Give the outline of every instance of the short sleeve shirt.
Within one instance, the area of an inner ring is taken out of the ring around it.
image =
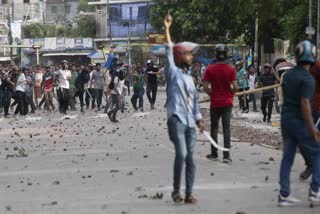
[[[233,81],[237,80],[236,76],[236,72],[234,68],[231,66],[227,64],[211,64],[213,65],[209,65],[206,71],[204,76],[204,80],[210,83],[211,83],[211,107],[215,108],[233,106],[233,94],[231,88],[232,81]]]
[[[281,119],[294,119],[298,118],[302,119],[301,104],[301,98],[303,97],[308,99],[312,102],[315,90],[315,82],[313,78],[310,73],[306,71],[301,67],[295,67],[287,72],[284,76],[282,85],[283,91],[283,95],[284,99],[283,104],[281,115]]]

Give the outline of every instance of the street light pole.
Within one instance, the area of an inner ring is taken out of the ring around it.
[[[312,0],[309,0],[309,28],[312,28]],[[312,39],[312,34],[310,33],[308,33],[308,38],[311,39]]]

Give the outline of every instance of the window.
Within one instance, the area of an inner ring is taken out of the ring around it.
[[[65,10],[66,14],[70,14],[71,12],[71,6],[69,5],[65,7]]]
[[[57,13],[57,7],[56,6],[52,6],[51,9],[52,14],[53,13]]]
[[[30,20],[30,16],[23,16],[23,20],[26,21]]]
[[[23,3],[30,3],[30,0],[23,0]]]
[[[2,4],[7,4],[8,2],[7,1],[9,0],[2,0],[2,2],[1,0]]]

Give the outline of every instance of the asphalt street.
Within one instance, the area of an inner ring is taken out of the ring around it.
[[[278,179],[281,151],[258,146],[248,142],[233,142],[232,153],[233,165],[223,165],[222,161],[212,162],[205,158],[209,151],[210,145],[202,135],[199,136],[197,151],[197,173],[194,194],[199,200],[198,205],[174,205],[171,200],[174,149],[167,135],[166,114],[164,107],[165,93],[161,91],[158,98],[156,109],[151,112],[145,96],[145,113],[134,113],[130,104],[124,114],[119,113],[120,124],[111,124],[106,114],[90,111],[83,114],[79,112],[71,112],[66,116],[56,113],[48,115],[41,112],[25,117],[0,118],[0,213],[31,214],[149,214],[183,214],[187,213],[202,214],[208,213],[227,214],[243,213],[250,214],[311,214],[320,213],[320,207],[310,208],[307,200],[308,182],[299,182],[299,172],[304,169],[304,163],[298,154],[292,172],[292,194],[304,201],[302,205],[294,208],[277,208]],[[205,109],[209,104],[201,104]]]

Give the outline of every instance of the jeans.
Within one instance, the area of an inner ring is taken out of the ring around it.
[[[253,106],[253,110],[256,111],[257,110],[256,101],[256,97],[254,93],[250,93],[252,94],[249,94],[249,102],[252,102]]]
[[[249,109],[249,104],[248,106],[249,101],[248,99],[248,95],[242,95],[244,96],[239,96],[238,99],[239,99],[239,103],[240,109],[244,111]],[[240,91],[239,92],[247,91],[250,88],[242,88],[238,90]]]
[[[137,110],[137,101],[139,98],[139,108],[142,109],[143,109],[143,96],[145,92],[145,91],[146,90],[142,89],[139,91],[134,91],[134,93],[131,99],[131,102],[135,110],[136,108]]]
[[[112,95],[113,94],[109,95],[107,102],[105,106],[104,114],[105,113],[107,113],[109,108],[112,103],[113,98],[112,100]]]
[[[27,113],[28,107],[28,103],[26,95],[26,93],[22,91],[16,91],[17,99],[18,106],[17,106],[15,111],[14,113],[15,115],[19,113],[22,115],[26,115]]]
[[[297,148],[299,145],[300,150],[306,155],[311,158],[312,162],[312,179],[310,187],[314,192],[318,192],[320,183],[320,144],[317,144],[314,140],[310,135],[305,123],[302,119],[292,119],[288,120],[281,120],[281,127],[283,142],[283,155],[280,168],[280,194],[286,198],[290,193],[290,176],[291,170],[294,160],[296,153]]]
[[[66,113],[67,110],[69,105],[69,89],[62,88],[58,88],[60,89],[57,89],[57,92],[59,104],[59,111],[62,113]]]
[[[269,116],[268,117],[269,121],[271,118],[273,106],[274,96],[272,95],[270,96],[262,96],[261,99],[261,109],[264,116],[265,117]],[[267,110],[267,106],[268,108],[268,113]]]
[[[78,96],[79,97],[81,109],[84,107],[84,89],[79,90],[79,88],[75,95],[76,98]]]
[[[5,89],[4,92],[3,101],[5,116],[9,114],[9,108],[11,103],[11,99],[13,95],[13,92],[11,90]]]
[[[94,101],[96,99],[98,109],[102,108],[101,107],[103,95],[103,89],[94,89],[95,95]]]
[[[192,193],[195,176],[196,167],[195,164],[194,155],[196,143],[196,132],[195,128],[191,128],[181,122],[177,116],[173,116],[168,119],[168,123],[169,137],[173,143],[175,147],[174,175],[174,181],[173,188],[174,186],[174,191],[179,192],[181,183],[182,172],[185,161],[186,163],[186,172],[185,170],[186,176],[185,175],[186,183],[186,193]]]
[[[231,138],[230,123],[232,110],[232,106],[226,106],[228,107],[215,108],[211,108],[210,110],[211,124],[211,136],[216,143],[218,143],[218,135],[219,123],[221,116],[222,118],[223,133],[224,141],[224,147],[226,148],[230,148],[231,146]],[[211,151],[212,155],[217,155],[218,150],[214,147],[211,144]],[[224,158],[228,158],[230,157],[230,153],[224,151],[223,154]]]
[[[115,120],[116,119],[116,115],[119,110],[121,109],[120,104],[120,98],[122,97],[114,94],[109,95],[111,96],[112,102],[116,107],[109,112],[111,115],[112,120]]]
[[[156,84],[150,84],[148,83],[147,85],[146,92],[148,99],[151,105],[154,105],[156,100],[157,92],[158,85]]]
[[[95,94],[93,90],[93,89],[88,88],[86,92],[85,100],[86,104],[86,107],[89,108],[90,104],[90,99],[92,103],[92,108],[95,108]]]

